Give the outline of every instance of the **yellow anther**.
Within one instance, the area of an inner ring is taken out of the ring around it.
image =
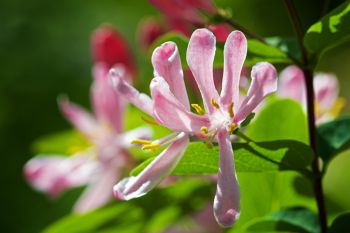
[[[231,118],[235,117],[234,116],[233,107],[234,107],[234,103],[232,102],[231,102],[228,108],[228,112]]]
[[[203,126],[200,128],[201,132],[203,132],[204,134],[208,134],[208,130],[207,127]]]
[[[191,104],[191,105],[196,111],[199,115],[204,115],[205,113],[205,112],[200,105],[196,104]]]
[[[161,145],[158,143],[154,143],[156,144],[148,144],[143,146],[142,149],[143,150],[155,149],[159,147]]]
[[[338,116],[340,113],[340,112],[344,106],[345,104],[345,99],[341,97],[340,97],[336,99],[335,103],[332,108],[331,111],[331,113],[333,116],[334,117]]]
[[[83,150],[84,148],[80,146],[72,146],[68,148],[68,153],[73,154],[77,153],[78,152]]]
[[[213,143],[209,141],[206,141],[205,143],[208,148],[211,149],[214,147]]]
[[[142,116],[141,115],[141,119],[147,123],[151,125],[159,125],[157,122],[152,119],[147,119],[146,117]]]
[[[140,139],[135,139],[131,141],[131,144],[137,144],[148,145],[152,143],[152,141]]]
[[[213,106],[217,109],[219,109],[220,108],[218,104],[214,99],[215,98],[211,98],[210,101]]]
[[[235,129],[236,125],[237,124],[233,123],[229,126],[229,131],[228,129],[229,134],[232,134]]]

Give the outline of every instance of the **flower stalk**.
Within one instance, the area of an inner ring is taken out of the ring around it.
[[[321,229],[321,233],[327,233],[327,215],[325,206],[323,190],[322,185],[322,176],[319,164],[319,157],[317,153],[316,125],[315,116],[314,92],[313,79],[313,70],[310,69],[309,64],[308,54],[304,46],[303,41],[303,34],[301,23],[297,13],[294,5],[293,0],[284,0],[285,4],[288,10],[288,12],[293,28],[295,32],[300,50],[301,50],[304,79],[306,86],[307,108],[308,123],[309,139],[310,145],[314,152],[314,158],[312,162],[313,182],[313,187],[317,204],[319,216],[320,225]]]

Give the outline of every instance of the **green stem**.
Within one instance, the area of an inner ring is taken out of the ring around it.
[[[247,136],[239,130],[237,130],[233,133],[236,135],[241,138],[247,142],[254,142],[254,140],[253,140]]]
[[[319,214],[319,218],[321,229],[321,233],[327,233],[327,214],[325,206],[323,190],[322,185],[322,174],[320,170],[319,161],[319,157],[317,153],[316,127],[315,122],[315,115],[314,108],[315,110],[314,99],[313,75],[313,71],[309,67],[308,54],[304,46],[303,41],[303,33],[300,21],[294,5],[293,0],[284,0],[296,35],[301,52],[302,56],[303,71],[304,75],[304,79],[306,86],[308,125],[310,145],[314,152],[314,158],[312,162],[313,182],[313,186],[318,209]]]

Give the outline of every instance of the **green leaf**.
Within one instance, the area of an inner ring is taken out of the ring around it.
[[[335,233],[346,232],[350,232],[350,212],[342,214],[335,219],[331,225],[330,230],[329,228],[329,233]]]
[[[318,221],[318,216],[313,212],[306,208],[302,207],[294,207],[286,209],[271,214],[253,223],[248,225],[246,231],[249,232],[287,232],[310,233],[319,233],[320,231]]]
[[[156,189],[149,195],[126,202],[118,202],[114,201],[108,206],[83,214],[72,214],[65,217],[46,228],[42,233],[60,233],[105,232],[134,233],[143,232],[158,233],[162,232],[181,218],[186,215],[198,211],[202,206],[207,204],[208,198],[211,194],[211,183],[201,180],[194,180],[187,179],[174,183],[165,189]]]
[[[321,157],[325,162],[329,162],[334,156],[347,149],[350,148],[350,119],[349,115],[344,117],[341,117],[335,120],[321,125],[317,127],[318,145],[318,152]]]
[[[253,143],[255,142],[243,143],[234,143],[233,146],[235,158],[235,164],[237,172],[270,172],[282,170],[303,170],[309,165],[312,159],[312,151],[308,146],[300,142],[288,140],[281,140],[279,141],[263,142]],[[210,150],[203,142],[194,142],[189,144],[188,148],[172,174],[177,175],[206,174],[216,174],[218,171],[219,148],[216,146]],[[136,175],[142,171],[154,158],[151,158],[142,163],[131,172],[132,175]]]
[[[350,1],[347,1],[341,5],[322,18],[321,20],[314,24],[308,29],[306,34],[304,38],[304,43],[306,47],[310,52],[319,54],[324,51],[346,41],[350,40],[349,26],[350,24]]]
[[[248,52],[247,57],[245,61],[245,66],[250,66],[254,65],[259,62],[281,63],[286,63],[290,65],[291,61],[288,57],[285,52],[284,52],[278,48],[268,45],[256,40],[252,39],[248,39]]]
[[[43,154],[53,154],[70,155],[78,151],[82,151],[88,148],[90,145],[86,138],[77,131],[73,130],[68,130],[61,132],[55,133],[51,135],[44,136],[38,139],[34,142],[32,146],[32,150],[36,153]]]
[[[306,116],[301,107],[299,103],[289,99],[271,99],[256,115],[255,119],[247,128],[246,134],[255,141],[263,141],[278,140],[287,139],[300,141],[306,143],[308,142],[307,123]]]

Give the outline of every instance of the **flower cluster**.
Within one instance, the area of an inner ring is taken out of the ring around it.
[[[172,134],[164,138],[153,141],[134,140],[134,143],[144,144],[143,149],[150,149],[169,144],[168,148],[161,153],[137,177],[129,177],[122,180],[114,187],[114,194],[118,198],[127,200],[142,196],[152,189],[165,177],[170,174],[180,159],[189,142],[189,136],[195,135],[211,144],[214,140],[218,142],[220,150],[220,166],[218,177],[217,191],[214,202],[214,213],[218,223],[224,226],[231,226],[238,217],[240,212],[239,201],[239,189],[234,164],[230,135],[264,98],[276,90],[277,86],[276,71],[270,63],[260,63],[252,68],[252,81],[246,97],[240,100],[239,89],[240,76],[247,51],[247,44],[245,36],[240,31],[235,31],[230,34],[225,44],[224,53],[224,68],[221,95],[215,88],[213,77],[213,61],[215,53],[215,36],[206,29],[198,29],[192,34],[187,51],[187,62],[195,79],[202,96],[204,108],[197,104],[190,104],[188,98],[184,82],[180,59],[176,45],[171,42],[166,42],[155,50],[152,57],[152,62],[154,70],[154,77],[150,83],[151,98],[145,94],[140,93],[119,76],[113,69],[110,74],[116,90],[130,102],[152,117],[160,124],[172,130]],[[196,115],[189,110],[191,105],[197,113]]]

